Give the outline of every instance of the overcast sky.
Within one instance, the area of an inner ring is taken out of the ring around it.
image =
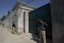
[[[7,12],[12,9],[15,4],[17,0],[0,0],[0,19],[3,15],[7,15]],[[50,0],[34,0],[29,3],[28,4],[35,6],[37,8],[46,4],[50,2]],[[26,3],[30,0],[19,0]]]

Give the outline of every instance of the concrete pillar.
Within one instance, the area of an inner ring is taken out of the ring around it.
[[[29,33],[29,13],[30,12],[26,11],[25,16],[25,33]]]
[[[64,0],[50,0],[51,2],[51,9],[52,21],[52,33],[53,39],[53,43],[64,43]]]
[[[18,30],[17,28],[18,32],[19,33],[23,32],[23,13],[21,9],[19,7],[18,10]]]

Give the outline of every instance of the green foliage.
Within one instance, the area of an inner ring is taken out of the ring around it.
[[[5,14],[1,19],[2,22],[6,17]]]
[[[11,15],[10,14],[10,11],[9,10],[7,16]]]

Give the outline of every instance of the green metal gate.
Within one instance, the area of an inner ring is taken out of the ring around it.
[[[51,21],[51,14],[50,3],[49,3],[45,5],[29,13],[29,32],[37,35],[37,19],[42,18],[40,19],[44,19],[44,20],[48,25],[48,27],[46,29],[46,33],[48,34],[46,34],[48,38],[52,38],[52,28],[51,24],[52,26]]]

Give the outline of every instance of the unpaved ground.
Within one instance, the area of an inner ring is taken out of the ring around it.
[[[28,33],[22,33],[21,35],[15,34],[13,34],[5,28],[4,29],[1,25],[0,28],[0,43],[37,43],[35,41],[31,40],[30,41],[31,35]]]

